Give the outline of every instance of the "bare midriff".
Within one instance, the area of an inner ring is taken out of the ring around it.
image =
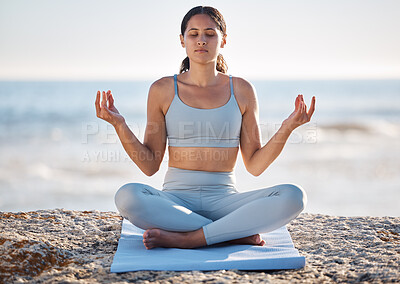
[[[229,172],[233,171],[236,161],[239,147],[230,147],[232,148],[225,147],[178,147],[168,146],[169,160],[168,166],[190,170],[198,170],[216,172]]]

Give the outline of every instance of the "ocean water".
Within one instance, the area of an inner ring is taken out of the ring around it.
[[[112,127],[95,116],[94,101],[97,90],[112,90],[117,108],[125,117],[133,132],[142,140],[146,119],[146,101],[150,81],[126,82],[0,82],[0,211],[25,211],[52,208],[63,208],[77,210],[116,210],[113,199],[116,190],[127,182],[143,182],[161,188],[169,157],[164,158],[160,171],[151,177],[145,176],[127,156]],[[257,91],[260,110],[259,124],[262,134],[263,143],[267,142],[282,122],[294,109],[294,100],[297,94],[303,94],[308,105],[313,95],[317,98],[316,110],[311,122],[298,128],[291,136],[281,155],[261,176],[255,177],[247,172],[240,157],[236,166],[237,184],[238,190],[243,191],[289,182],[301,185],[308,193],[308,203],[305,212],[345,216],[369,215],[374,216],[400,216],[400,99],[400,80],[310,81],[252,81]]]

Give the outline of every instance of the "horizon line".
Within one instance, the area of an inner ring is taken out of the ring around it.
[[[125,77],[117,78],[109,77],[97,78],[99,79],[89,77],[85,78],[72,78],[64,77],[50,78],[46,77],[38,78],[0,78],[0,82],[136,82],[153,81],[157,80],[162,77],[158,76],[153,78],[151,77],[130,77],[132,78]],[[285,78],[281,77],[255,77],[249,76],[244,79],[251,81],[389,81],[393,81],[400,80],[400,76],[398,77],[289,77]]]

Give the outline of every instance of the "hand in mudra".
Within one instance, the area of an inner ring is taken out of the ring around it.
[[[310,121],[315,109],[315,100],[316,102],[315,96],[313,96],[309,110],[307,112],[307,107],[304,101],[303,95],[299,95],[296,97],[295,104],[295,109],[291,115],[285,120],[284,119],[283,125],[285,125],[292,131],[299,126],[306,123]]]
[[[103,91],[102,94],[102,100],[100,104],[100,91],[97,92],[96,101],[95,100],[96,113],[97,117],[98,117],[108,122],[114,126],[118,125],[120,123],[125,121],[124,117],[121,115],[115,106],[113,96],[110,90],[108,90],[107,93]]]

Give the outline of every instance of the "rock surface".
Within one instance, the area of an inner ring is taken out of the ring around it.
[[[198,271],[183,272],[167,271],[143,271],[124,273],[110,273],[110,268],[120,234],[122,219],[116,212],[83,211],[71,211],[58,209],[16,213],[0,212],[0,283],[21,283],[26,282],[55,283],[126,283],[130,282],[141,283],[268,283],[285,283],[289,281],[314,283],[345,282],[372,282],[377,283],[400,282],[400,217],[341,217],[304,213],[287,225],[289,231],[300,254],[306,257],[306,267],[298,270],[266,271],[251,271],[225,270],[204,272]]]

